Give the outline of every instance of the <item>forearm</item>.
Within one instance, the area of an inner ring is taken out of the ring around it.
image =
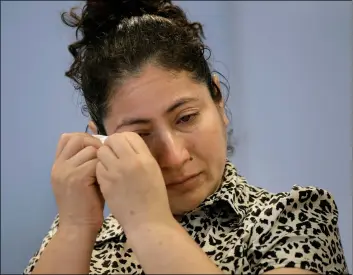
[[[32,273],[33,274],[89,274],[89,269],[91,256],[95,241],[96,234],[82,230],[76,229],[59,229],[58,232],[54,235],[52,239],[44,250]]]
[[[158,274],[156,273],[171,274],[223,274],[221,271],[208,257],[181,226],[174,220],[166,224],[144,224],[142,228],[137,228],[130,230],[126,233],[133,250],[144,270],[148,274]]]

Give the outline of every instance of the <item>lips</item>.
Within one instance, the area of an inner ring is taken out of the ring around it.
[[[187,176],[177,179],[173,181],[166,185],[169,186],[170,186],[182,184],[191,179],[199,175],[201,173],[196,173],[198,174],[195,174]]]

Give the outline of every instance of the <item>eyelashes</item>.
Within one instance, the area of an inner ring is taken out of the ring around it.
[[[200,113],[191,113],[193,114],[188,114],[183,116],[179,119],[177,120],[177,124],[181,123],[184,124],[190,123],[194,121],[198,115]]]
[[[195,112],[197,113],[192,113],[181,116],[180,118],[176,120],[176,125],[181,126],[185,126],[185,127],[193,125],[199,115],[199,112]],[[147,131],[135,131],[140,137],[145,138],[151,135],[151,133]]]

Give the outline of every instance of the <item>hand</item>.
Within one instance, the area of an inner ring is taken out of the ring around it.
[[[112,213],[126,231],[130,228],[136,228],[146,223],[164,222],[173,216],[170,210],[167,193],[162,173],[158,164],[150,152],[147,146],[141,137],[135,133],[127,132],[110,135],[105,141],[104,145],[98,151],[97,156],[99,160],[96,172],[98,182],[102,193]]]
[[[99,140],[86,133],[73,133],[71,134],[63,134],[60,139],[57,148],[56,159],[52,168],[51,177],[51,181],[59,212],[60,222],[60,228],[78,228],[83,230],[87,229],[97,234],[104,220],[103,212],[104,206],[104,199],[99,189],[96,178],[97,150],[103,145]]]

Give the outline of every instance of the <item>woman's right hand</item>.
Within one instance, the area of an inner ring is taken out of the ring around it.
[[[56,158],[51,171],[51,181],[59,212],[60,228],[69,229],[73,228],[81,230],[88,230],[97,234],[104,220],[103,212],[104,206],[104,199],[97,184],[96,175],[97,151],[102,145],[101,141],[94,137],[86,133],[71,133],[69,134],[63,134],[60,139],[57,147]]]

